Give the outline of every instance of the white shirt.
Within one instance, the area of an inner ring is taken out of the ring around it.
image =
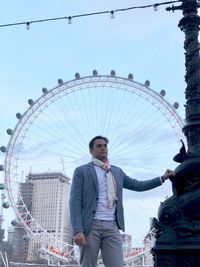
[[[115,214],[116,206],[115,204],[112,208],[108,208],[108,202],[106,184],[106,171],[105,171],[101,168],[95,165],[94,166],[97,175],[98,181],[99,196],[98,197],[97,207],[94,219],[101,220],[111,221],[115,220]]]

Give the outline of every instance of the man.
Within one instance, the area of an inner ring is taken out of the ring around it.
[[[139,181],[128,176],[118,167],[109,164],[108,157],[108,138],[101,136],[95,136],[89,143],[89,149],[92,156],[92,161],[85,165],[79,167],[75,169],[71,187],[70,198],[70,216],[73,233],[74,242],[80,246],[80,263],[81,267],[96,267],[99,250],[101,250],[103,260],[105,267],[123,267],[122,239],[118,229],[124,230],[124,220],[122,200],[122,194],[123,188],[136,191],[143,191],[152,189],[159,186],[167,179],[175,175],[173,171],[167,169],[163,176],[155,178],[151,180],[143,181]]]

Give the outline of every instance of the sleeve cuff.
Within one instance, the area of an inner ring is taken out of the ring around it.
[[[165,182],[165,178],[164,180],[163,176],[158,177],[160,178],[161,184],[163,184]]]

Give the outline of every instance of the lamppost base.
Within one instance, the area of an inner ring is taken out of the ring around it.
[[[182,240],[182,242],[178,241],[179,242],[173,242],[166,244],[159,244],[159,241],[152,250],[152,252],[154,259],[154,267],[196,267],[200,266],[200,239],[195,243],[197,244],[192,244],[194,240],[191,240],[191,244],[187,244],[189,239],[186,240]],[[185,241],[187,242],[185,245]]]

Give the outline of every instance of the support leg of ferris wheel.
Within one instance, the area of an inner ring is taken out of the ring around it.
[[[60,263],[60,261],[58,259],[54,258],[49,255],[47,256],[48,262],[48,266],[61,266]]]
[[[9,264],[7,254],[5,251],[4,255],[2,251],[0,253],[0,257],[4,265],[1,267],[9,267]]]
[[[53,266],[72,267],[79,267],[79,259],[75,256],[71,256],[67,259],[65,258],[59,259],[62,257],[58,258],[58,255],[54,255],[50,254],[48,250],[42,249],[40,249],[39,253],[40,257],[47,260],[48,264],[48,266]]]
[[[135,256],[132,256],[125,258],[124,263],[124,267],[130,267],[128,266],[135,267],[153,267],[153,261],[152,256],[150,252],[150,249],[146,249],[146,250],[139,254]]]

